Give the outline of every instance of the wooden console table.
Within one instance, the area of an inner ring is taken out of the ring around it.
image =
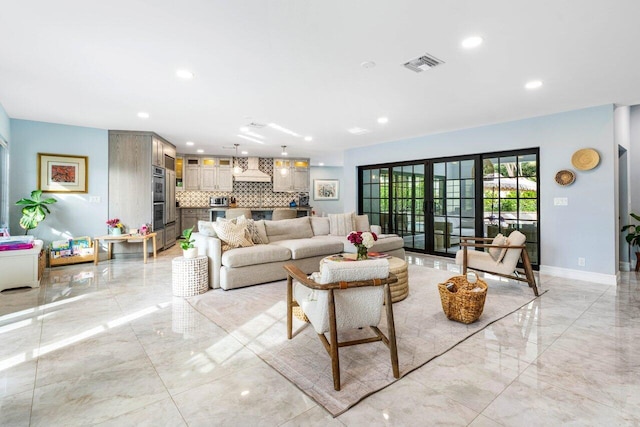
[[[111,235],[99,236],[94,238],[94,264],[97,265],[99,260],[99,249],[100,247],[99,242],[102,240],[108,243],[108,260],[112,259],[112,244],[114,243],[126,241],[127,242],[143,242],[143,258],[145,265],[147,262],[147,241],[152,238],[153,250],[153,257],[156,258],[156,232],[143,235],[132,235],[128,234],[118,235]]]

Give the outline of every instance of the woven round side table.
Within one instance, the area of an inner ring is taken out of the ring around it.
[[[395,274],[398,280],[395,284],[390,285],[390,289],[393,303],[403,300],[407,297],[409,292],[408,275],[408,263],[403,259],[395,257],[389,257],[389,272]]]
[[[174,296],[183,297],[187,297],[197,295],[208,291],[208,260],[207,256],[199,256],[193,259],[189,259],[182,257],[177,257],[172,260],[172,291]]]

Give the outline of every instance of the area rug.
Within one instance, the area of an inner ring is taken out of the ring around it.
[[[388,348],[381,343],[340,348],[341,391],[334,391],[330,359],[312,327],[294,318],[294,338],[288,341],[286,335],[286,281],[282,281],[228,291],[217,289],[187,300],[198,311],[225,330],[289,380],[334,416],[341,414],[364,398],[397,381],[393,376]],[[394,311],[401,378],[487,326],[524,306],[535,298],[531,289],[524,283],[512,281],[486,280],[489,286],[484,312],[478,321],[468,325],[448,320],[442,310],[437,285],[458,273],[439,270],[421,266],[409,265],[409,294],[407,298],[394,304]],[[357,334],[367,334],[371,332],[355,330],[339,337],[340,340],[357,338]],[[386,322],[384,316],[379,327],[386,333]]]

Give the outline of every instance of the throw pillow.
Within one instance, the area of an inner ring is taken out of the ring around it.
[[[501,259],[501,252],[504,250],[501,248],[489,248],[488,252],[489,252],[490,256],[497,262],[501,262],[498,260]],[[498,233],[494,238],[491,244],[494,245],[503,245],[507,244],[507,240],[505,236],[504,236],[500,233]],[[504,254],[502,254],[502,257],[504,257]]]
[[[253,243],[246,227],[242,224],[237,224],[232,221],[221,221],[213,224],[214,229],[217,234],[219,239],[223,242],[222,247],[223,251],[234,248],[253,246]]]
[[[496,260],[496,264],[498,264],[502,261],[505,256],[507,252],[508,248],[502,248],[498,257]],[[510,245],[510,243],[509,238],[507,238],[505,237],[503,245]]]
[[[257,225],[253,219],[246,218],[242,215],[236,218],[236,224],[245,226],[251,239],[254,244],[261,244],[265,242],[263,242],[259,233]]]
[[[355,220],[355,212],[349,212],[351,213],[335,214],[329,214],[330,228],[330,235],[337,236],[344,236],[348,235],[352,231],[354,231],[356,227]]]
[[[368,215],[364,214],[366,215],[356,215],[355,218],[355,230],[351,230],[354,231],[371,231],[369,222]]]
[[[209,221],[198,221],[197,228],[199,233],[208,236],[213,237],[217,237],[217,235],[213,227],[213,223]]]

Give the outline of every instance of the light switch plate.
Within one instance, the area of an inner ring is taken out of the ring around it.
[[[89,199],[89,203],[100,203],[101,199],[101,197],[99,196],[90,196]]]
[[[566,197],[558,197],[554,198],[554,206],[568,206],[568,198]]]

